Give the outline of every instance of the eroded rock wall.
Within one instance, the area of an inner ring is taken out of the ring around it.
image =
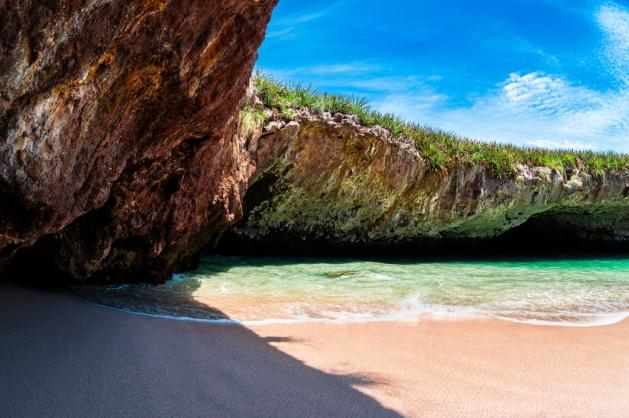
[[[241,216],[241,197],[250,174],[246,155],[234,140],[235,122],[264,33],[276,0],[54,0],[0,0],[0,268],[11,262],[19,264],[18,271],[36,265],[49,273],[79,280],[164,280],[173,270],[191,264],[202,245],[215,239]]]
[[[258,165],[245,199],[245,216],[226,237],[225,246],[234,249],[249,245],[293,251],[331,249],[338,250],[376,248],[416,247],[418,254],[439,242],[482,242],[499,236],[542,214],[552,216],[551,229],[539,237],[540,242],[561,231],[552,227],[561,223],[564,230],[577,231],[579,236],[598,241],[627,241],[629,234],[629,171],[595,172],[584,170],[570,170],[564,173],[545,167],[518,166],[515,178],[499,179],[489,168],[479,164],[456,163],[443,172],[432,169],[409,141],[394,139],[384,129],[361,127],[355,117],[326,114],[319,116],[300,110],[292,121],[282,120],[281,116],[253,134],[248,143],[249,152]]]

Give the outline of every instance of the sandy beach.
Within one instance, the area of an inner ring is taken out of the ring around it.
[[[244,327],[207,324],[146,317],[92,305],[61,294],[0,285],[0,417],[298,417],[395,417],[400,415],[385,408],[374,399],[353,388],[354,377],[328,374],[312,368],[272,347],[269,342]]]
[[[251,326],[221,325],[146,317],[88,304],[67,295],[2,284],[0,288],[0,404],[2,417],[45,416],[97,417],[244,416],[278,417],[483,416],[626,416],[629,406],[629,322],[590,328],[544,327],[497,321],[423,321],[416,323],[317,324],[280,324]]]
[[[415,323],[371,323],[342,325],[320,324],[262,325],[252,328],[263,338],[272,336],[277,340],[272,345],[312,367],[327,373],[356,376],[354,387],[404,416],[414,417],[473,416],[540,416],[619,417],[629,415],[629,322],[606,326],[587,328],[536,326],[499,321],[427,321]]]

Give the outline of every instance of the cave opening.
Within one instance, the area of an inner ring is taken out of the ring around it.
[[[443,237],[436,239],[415,239],[402,242],[379,241],[347,243],[277,231],[267,234],[262,238],[243,237],[236,233],[237,224],[223,236],[218,245],[211,253],[234,255],[292,256],[307,257],[397,257],[427,259],[493,259],[536,258],[562,259],[592,257],[619,257],[629,255],[629,208],[611,207],[565,208],[553,209],[533,215],[520,225],[509,230],[499,236],[491,238],[471,238]]]

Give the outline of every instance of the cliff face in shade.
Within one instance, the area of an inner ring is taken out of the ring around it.
[[[256,56],[276,0],[55,0],[0,0],[0,267],[10,263],[19,271],[33,267],[74,279],[159,281],[168,277],[172,270],[192,264],[200,247],[213,240],[241,216],[241,198],[250,173],[246,156],[233,138],[236,120]]]
[[[488,168],[480,164],[455,163],[448,170],[435,172],[424,160],[412,143],[392,138],[387,131],[378,127],[368,128],[359,126],[357,118],[339,114],[318,116],[300,110],[292,121],[283,120],[278,116],[264,128],[258,127],[248,140],[248,149],[256,163],[256,170],[245,198],[245,217],[225,236],[224,249],[247,247],[305,252],[404,248],[419,254],[442,243],[473,242],[490,240],[529,224],[538,227],[537,243],[556,236],[594,242],[626,242],[629,237],[629,171],[597,172],[574,170],[563,173],[547,167],[518,166],[515,178],[500,179]]]

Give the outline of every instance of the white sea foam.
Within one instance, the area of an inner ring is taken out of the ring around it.
[[[344,324],[378,322],[418,322],[424,320],[437,320],[448,321],[482,319],[492,319],[541,326],[574,327],[591,327],[612,325],[621,322],[629,317],[629,312],[623,312],[585,315],[578,321],[556,321],[540,319],[525,319],[494,314],[467,307],[443,306],[420,306],[415,310],[406,308],[381,314],[348,312],[335,312],[335,316],[327,315],[318,316],[296,315],[291,318],[272,318],[249,320],[242,320],[231,318],[204,318],[179,315],[165,311],[161,313],[140,311],[136,309],[116,307],[105,304],[86,301],[102,307],[140,316],[171,320],[226,325],[260,325],[314,323]]]
[[[400,263],[345,260],[319,261],[209,258],[198,272],[187,275],[177,275],[173,281],[159,287],[126,285],[105,287],[88,296],[90,300],[119,308],[125,311],[155,317],[202,322],[254,324],[319,322],[323,323],[412,322],[428,319],[439,320],[457,320],[481,318],[497,319],[537,325],[590,327],[613,324],[629,317],[629,259],[508,262],[435,263]],[[216,313],[209,306],[225,312],[232,319],[215,319]]]
[[[615,313],[591,314],[584,315],[579,321],[561,320],[563,321],[553,321],[541,319],[524,319],[514,318],[497,315],[489,315],[490,318],[514,322],[534,325],[545,326],[578,327],[591,327],[612,325],[621,322],[629,317],[629,312],[619,312]]]

